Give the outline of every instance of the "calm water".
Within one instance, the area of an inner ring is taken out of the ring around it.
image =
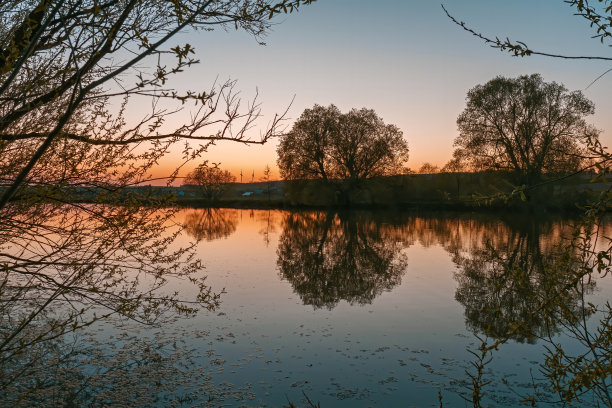
[[[200,335],[184,339],[198,356],[197,363],[210,369],[212,382],[240,391],[236,396],[226,395],[212,404],[235,406],[280,406],[290,401],[302,404],[304,395],[326,407],[411,406],[439,406],[438,392],[446,406],[470,406],[459,395],[467,395],[465,370],[470,370],[473,357],[467,349],[476,350],[488,332],[494,340],[520,321],[530,332],[512,333],[512,339],[493,354],[493,361],[485,367],[485,376],[492,381],[485,389],[489,406],[517,406],[520,394],[535,390],[546,393],[538,363],[542,363],[543,342],[536,337],[548,334],[574,348],[551,319],[535,314],[537,301],[556,291],[545,270],[572,229],[572,220],[491,215],[455,214],[422,215],[361,212],[341,213],[232,210],[188,210],[180,214],[188,232],[181,237],[185,243],[199,238],[198,253],[206,265],[207,281],[215,290],[225,289],[219,309],[176,324],[185,334],[198,331]],[[604,303],[612,293],[609,277],[590,282],[587,300]],[[581,309],[577,296],[569,300],[571,309]]]
[[[575,220],[561,218],[476,214],[361,212],[332,213],[206,209],[179,211],[174,221],[185,228],[173,246],[192,246],[205,266],[206,284],[221,295],[221,304],[215,311],[203,311],[193,318],[171,318],[156,327],[113,318],[100,321],[75,335],[63,336],[27,351],[24,361],[34,360],[28,375],[21,375],[19,367],[0,367],[3,373],[19,373],[13,389],[0,390],[0,407],[15,396],[9,406],[58,406],[74,402],[74,406],[286,407],[290,402],[304,407],[307,398],[323,407],[440,407],[440,395],[444,407],[473,406],[461,398],[470,396],[470,374],[474,374],[480,345],[507,338],[483,369],[484,405],[488,407],[516,407],[526,397],[536,394],[541,406],[557,406],[546,402],[555,400],[541,370],[548,338],[561,345],[570,353],[585,352],[585,345],[570,338],[563,324],[573,320],[581,322],[585,301],[602,304],[612,297],[612,278],[596,276],[583,285],[582,297],[568,272],[577,264],[577,251],[567,251]],[[197,289],[184,278],[168,281],[162,292],[176,292],[184,299],[193,299]],[[148,287],[141,269],[136,269],[130,281]],[[612,223],[601,224],[600,236],[612,236]],[[577,406],[597,406],[588,394]],[[86,313],[103,313],[105,308],[91,308]],[[42,324],[52,324],[52,310]],[[598,320],[591,318],[589,331]],[[560,249],[569,256],[559,258]]]

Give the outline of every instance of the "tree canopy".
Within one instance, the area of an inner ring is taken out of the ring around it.
[[[314,0],[191,0],[169,1],[129,0],[30,0],[0,2],[0,317],[0,389],[26,389],[29,394],[37,373],[36,354],[29,351],[112,315],[152,324],[169,314],[191,315],[204,308],[215,308],[219,299],[204,282],[201,263],[195,256],[193,247],[171,245],[182,229],[171,221],[176,213],[160,195],[137,196],[125,188],[150,180],[150,171],[177,141],[183,149],[178,167],[199,157],[211,143],[222,140],[261,144],[277,133],[282,114],[275,117],[261,139],[252,139],[246,134],[261,114],[257,102],[241,105],[232,80],[182,92],[172,89],[170,78],[198,63],[193,45],[170,43],[178,33],[188,31],[197,36],[213,29],[242,29],[260,41],[272,24],[270,18],[279,13],[288,13]],[[168,279],[181,278],[195,286],[190,296],[162,290]],[[191,118],[175,127],[169,117],[192,104]],[[152,107],[140,117],[127,113],[134,104]],[[178,174],[169,169],[170,182]]]
[[[428,162],[424,162],[417,172],[420,174],[432,174],[439,173],[440,171],[439,167],[432,164]]]
[[[305,110],[295,123],[291,131],[282,136],[278,150],[278,164],[282,177],[288,180],[311,179],[319,179],[327,181],[334,179],[347,180],[355,182],[372,177],[399,173],[408,157],[408,146],[400,131],[395,125],[387,124],[371,109],[353,109],[344,115],[334,104],[326,108],[316,104],[313,108]]]
[[[586,157],[586,147],[589,141],[597,140],[598,131],[587,124],[584,118],[594,113],[594,105],[579,91],[570,92],[562,85],[555,82],[545,82],[539,74],[513,78],[497,77],[482,85],[477,85],[467,93],[467,106],[458,118],[457,123],[460,134],[455,140],[454,160],[473,170],[505,170],[513,173],[523,182],[535,181],[544,173],[555,173],[575,171]]]
[[[212,200],[217,198],[226,188],[228,183],[233,183],[236,179],[229,171],[221,169],[218,164],[214,163],[209,166],[207,161],[205,161],[188,174],[184,181],[188,185],[198,186],[205,198]]]

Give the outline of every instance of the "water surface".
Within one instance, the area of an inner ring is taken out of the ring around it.
[[[183,242],[200,239],[197,252],[206,265],[207,282],[216,290],[225,289],[219,309],[179,323],[185,330],[204,330],[206,335],[187,339],[192,348],[205,356],[198,362],[214,371],[212,381],[245,392],[236,398],[217,402],[234,406],[280,406],[290,401],[301,404],[304,395],[326,407],[411,406],[439,406],[439,393],[446,406],[470,406],[460,398],[468,394],[466,370],[471,371],[474,357],[468,350],[476,351],[483,339],[495,340],[511,333],[484,372],[491,383],[486,388],[489,406],[517,406],[523,393],[549,391],[539,371],[545,336],[566,342],[568,348],[580,347],[565,338],[554,317],[564,312],[553,307],[545,314],[535,313],[542,299],[556,295],[565,283],[547,272],[572,230],[573,219],[473,214],[423,214],[368,212],[334,213],[204,209],[180,213],[186,226]],[[588,301],[605,302],[612,293],[608,278],[590,281],[586,289]],[[563,300],[572,313],[581,313],[581,296],[573,295]],[[520,323],[521,329],[512,331]]]

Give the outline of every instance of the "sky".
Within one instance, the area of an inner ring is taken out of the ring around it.
[[[252,98],[257,90],[264,115],[259,125],[250,130],[256,140],[275,113],[284,111],[290,103],[288,127],[305,109],[317,104],[324,105],[335,104],[342,112],[363,107],[374,109],[383,120],[400,128],[410,147],[409,168],[418,169],[425,161],[442,167],[452,156],[454,138],[458,136],[456,119],[465,107],[465,97],[469,89],[499,75],[510,77],[540,72],[545,81],[561,82],[570,90],[584,90],[584,94],[596,104],[596,114],[586,119],[602,131],[601,138],[606,146],[612,141],[612,71],[585,90],[594,79],[612,67],[612,62],[579,60],[571,61],[535,56],[518,58],[491,48],[450,21],[441,7],[441,3],[458,19],[489,37],[497,36],[526,42],[532,50],[569,55],[588,55],[611,56],[610,49],[590,37],[593,33],[585,20],[573,14],[573,10],[561,0],[426,0],[319,0],[311,5],[301,7],[299,12],[277,18],[263,46],[246,33],[234,30],[184,33],[176,42],[190,42],[201,62],[169,83],[178,89],[208,89],[214,81],[237,80],[237,87],[245,100]],[[238,175],[242,169],[244,182],[261,178],[266,164],[273,168],[272,178],[278,178],[276,163],[277,139],[262,146],[246,146],[226,141],[210,148],[203,157]],[[155,175],[161,175],[176,161],[178,150],[160,164]]]

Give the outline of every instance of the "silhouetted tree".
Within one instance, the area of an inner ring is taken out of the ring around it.
[[[270,187],[271,175],[271,170],[270,166],[266,164],[266,165],[263,172],[263,176],[260,180],[266,183],[266,190],[268,198],[269,201],[270,197],[270,191],[271,185]]]
[[[584,117],[593,113],[595,107],[580,91],[568,92],[564,86],[555,82],[545,83],[539,74],[514,78],[497,77],[483,85],[472,88],[467,94],[467,106],[457,120],[460,135],[455,140],[454,159],[462,162],[474,170],[502,170],[514,173],[520,182],[529,183],[538,180],[543,173],[561,173],[577,170],[587,153],[587,142],[597,137],[597,131],[585,122]]]
[[[419,169],[418,173],[421,174],[432,174],[439,173],[440,171],[439,167],[432,164],[428,162],[425,162]]]
[[[467,166],[467,164],[462,162],[461,157],[455,152],[454,157],[444,164],[440,172],[447,173],[454,173],[466,171],[471,170]]]
[[[294,125],[290,132],[282,136],[278,150],[278,164],[283,178],[287,180],[310,179],[319,179],[324,180],[339,179],[354,183],[370,177],[401,173],[403,164],[408,159],[408,144],[402,137],[402,133],[395,125],[387,125],[370,109],[354,109],[343,115],[333,104],[326,108],[316,105],[311,109],[306,109]]]
[[[236,178],[229,171],[221,169],[216,162],[209,166],[207,160],[197,167],[185,177],[184,184],[197,186],[203,196],[209,200],[215,200],[226,188],[229,183],[235,182]]]
[[[316,104],[313,108],[305,110],[294,124],[291,132],[281,139],[280,144],[277,150],[279,167],[282,177],[287,180],[310,179],[322,179],[326,181],[333,176],[333,170],[331,169],[330,152],[331,141],[338,132],[338,124],[341,113],[333,104],[326,108]]]

